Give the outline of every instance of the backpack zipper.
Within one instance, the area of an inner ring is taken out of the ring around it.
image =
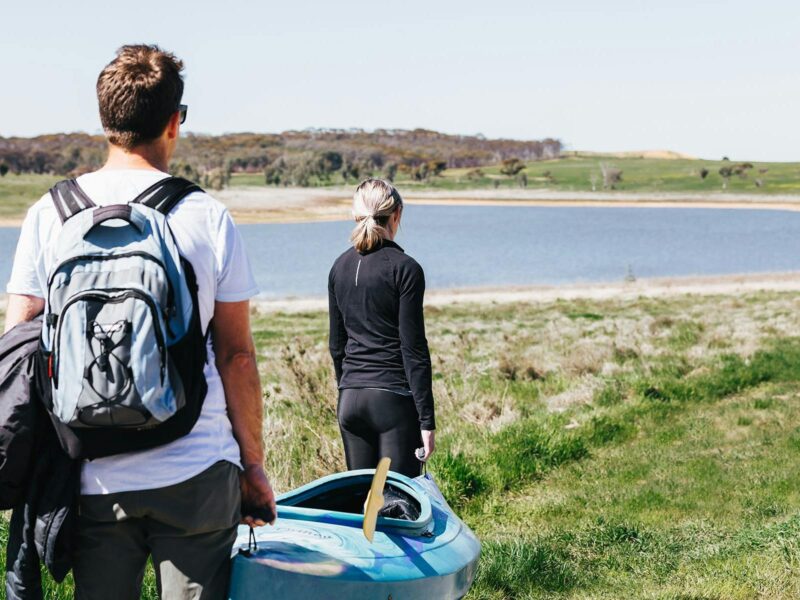
[[[114,255],[95,255],[89,254],[72,257],[57,264],[52,270],[47,282],[48,295],[47,302],[50,307],[50,287],[58,271],[62,268],[74,262],[78,262],[82,260],[96,260],[103,261],[114,260],[132,257],[140,257],[154,263],[160,267],[164,273],[167,284],[167,292],[168,296],[167,301],[169,308],[174,307],[175,296],[173,286],[165,265],[162,261],[147,252],[141,251],[133,251]]]
[[[166,346],[155,301],[147,294],[139,290],[131,289],[122,289],[112,288],[106,292],[94,291],[79,293],[72,297],[63,307],[60,315],[64,315],[67,309],[72,305],[82,300],[93,299],[110,303],[119,303],[132,296],[141,299],[148,305],[154,325],[157,344],[160,356],[160,379],[163,386],[166,366],[165,360],[166,352]],[[54,347],[51,357],[60,351],[60,342],[63,319],[59,316]],[[54,386],[58,389],[58,364],[52,370]],[[121,292],[117,296],[107,292]]]

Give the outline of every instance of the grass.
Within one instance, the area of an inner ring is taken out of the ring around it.
[[[485,600],[556,598],[748,599],[797,597],[800,592],[800,497],[795,468],[800,454],[800,299],[789,293],[760,292],[737,296],[554,302],[545,304],[463,305],[427,310],[428,333],[436,375],[434,385],[440,430],[431,470],[449,501],[483,541],[483,552],[477,579],[468,598]],[[335,393],[326,344],[326,319],[324,313],[263,314],[254,309],[253,320],[265,390],[267,467],[277,489],[283,491],[344,466],[335,418]],[[70,598],[70,586],[48,586],[49,598]],[[151,572],[145,597],[154,598]]]
[[[620,191],[650,193],[713,193],[723,191],[723,179],[719,173],[720,168],[737,165],[740,161],[641,158],[604,156],[571,156],[552,160],[529,162],[523,172],[527,178],[527,188],[583,192],[602,191],[601,163],[622,170],[622,182],[615,188]],[[423,189],[462,190],[478,188],[518,189],[519,185],[515,178],[502,175],[499,164],[475,169],[465,168],[447,169],[439,176],[418,183],[400,171],[394,181],[403,190]],[[726,192],[734,193],[763,194],[800,194],[800,163],[757,162],[744,178],[736,175],[729,179]],[[264,186],[263,176],[257,173],[233,174],[230,186]],[[329,185],[353,185],[333,176]],[[700,174],[703,169],[709,170],[706,178],[701,178]],[[757,188],[756,180],[760,180],[762,186]]]
[[[481,537],[484,550],[478,577],[469,598],[793,598],[800,590],[798,545],[792,536],[800,532],[800,493],[793,484],[793,466],[800,450],[800,340],[793,337],[800,323],[799,302],[792,294],[759,293],[736,297],[684,297],[597,302],[575,301],[536,305],[457,306],[428,310],[429,337],[436,372],[435,389],[440,417],[439,449],[430,467],[450,502]],[[300,430],[319,415],[319,408],[291,400],[296,387],[284,387],[291,369],[278,341],[282,330],[289,346],[306,348],[303,362],[312,380],[327,366],[324,314],[295,319],[289,315],[257,315],[257,328],[268,328],[278,336],[263,349],[269,413],[280,415],[272,424],[280,440],[285,430]],[[341,455],[334,428],[322,435],[306,437],[295,467],[269,457],[278,487],[285,490],[304,481],[297,469],[311,475],[307,461],[316,461],[320,474]]]
[[[0,179],[0,219],[14,219],[21,218],[29,206],[41,197],[56,182],[61,178],[48,175],[22,174],[18,175],[8,174]]]
[[[601,191],[603,182],[599,165],[603,163],[622,170],[622,181],[617,187],[619,191],[657,193],[703,193],[723,191],[723,180],[719,173],[720,167],[736,165],[738,161],[680,159],[618,158],[602,157],[573,157],[529,163],[524,171],[528,179],[528,188],[570,191],[592,191],[593,183],[596,190]],[[729,179],[727,191],[733,193],[766,194],[788,194],[800,192],[800,163],[776,163],[760,162],[753,165],[745,179],[735,175]],[[515,188],[519,185],[511,178],[501,175],[499,165],[481,168],[484,176],[471,179],[468,175],[471,169],[449,169],[432,185],[447,188],[494,187],[497,183],[502,188]],[[709,172],[705,179],[701,178],[700,171],[706,168]],[[755,179],[761,179],[762,187],[756,187]],[[758,172],[767,169],[765,173]]]
[[[265,185],[265,177],[263,173],[234,173],[231,178],[230,185],[233,187],[240,187],[244,186],[248,187]]]
[[[622,182],[616,187],[619,191],[649,193],[714,193],[722,191],[723,181],[719,173],[720,167],[736,165],[737,161],[719,161],[679,159],[630,158],[571,156],[558,159],[528,163],[524,172],[528,179],[527,188],[560,191],[589,192],[595,187],[597,191],[603,191],[599,164],[604,163],[622,170]],[[441,175],[422,182],[413,181],[406,175],[399,173],[395,182],[401,190],[409,192],[419,190],[520,189],[515,179],[501,174],[499,165],[482,167],[476,176],[474,169],[447,169]],[[745,178],[734,176],[730,178],[727,191],[731,193],[758,194],[768,196],[774,194],[800,194],[800,163],[755,162]],[[59,177],[48,175],[20,175],[8,174],[0,179],[0,219],[20,219],[28,207],[40,197]],[[236,173],[231,177],[230,187],[257,187],[265,185],[263,175],[259,173]],[[335,175],[326,185],[353,186],[355,181],[345,182]],[[704,180],[700,178],[702,168],[710,172]],[[756,187],[755,179],[761,180],[763,187]]]

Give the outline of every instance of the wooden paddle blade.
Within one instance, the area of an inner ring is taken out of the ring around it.
[[[384,503],[384,499],[383,492],[391,462],[391,458],[385,457],[379,461],[364,505],[363,533],[369,542],[373,541],[375,532],[378,514]]]

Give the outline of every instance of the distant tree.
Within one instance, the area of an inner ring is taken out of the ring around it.
[[[526,168],[525,164],[517,158],[509,158],[502,161],[500,171],[503,174],[510,177],[513,177]]]
[[[396,176],[398,169],[398,165],[393,162],[388,162],[383,165],[382,177],[388,181],[393,182]]]
[[[442,160],[432,160],[427,162],[427,166],[428,176],[437,176],[441,174],[447,167],[447,162]]]
[[[361,178],[373,177],[376,171],[376,166],[371,159],[367,158],[363,158],[358,161],[358,167],[360,174]]]
[[[622,177],[623,171],[620,169],[604,163],[600,163],[600,167],[603,180],[603,185],[604,189],[610,189],[614,190],[619,183],[622,182]]]
[[[349,179],[358,180],[361,174],[361,168],[359,164],[352,155],[343,159],[343,163],[341,169],[341,174],[346,184]]]
[[[199,169],[188,162],[178,161],[173,161],[169,167],[169,172],[174,176],[181,177],[202,185],[202,177]]]
[[[495,178],[492,180],[493,186],[496,190],[497,189],[500,187],[501,183],[500,179]]]
[[[478,180],[484,177],[484,172],[479,168],[469,170],[466,174],[466,176],[469,181],[473,181]]]
[[[427,162],[424,162],[412,168],[411,173],[412,178],[416,181],[423,181],[427,179],[429,175],[429,167]]]
[[[386,162],[384,154],[380,151],[372,151],[369,155],[368,159],[375,169],[380,169],[384,166]]]
[[[469,169],[495,163],[499,160],[513,158],[525,162],[557,157],[561,151],[561,143],[555,139],[521,141],[469,135],[450,135],[428,130],[391,130],[381,129],[370,132],[359,130],[308,129],[274,134],[239,133],[216,136],[187,133],[183,136],[175,157],[176,163],[191,164],[190,177],[205,176],[207,170],[220,167],[226,170],[229,162],[231,172],[266,173],[266,167],[282,156],[305,179],[307,168],[297,169],[293,156],[307,153],[336,152],[358,168],[358,179],[367,173],[381,173],[388,162],[411,166],[430,161],[446,161],[448,167]],[[77,175],[97,168],[105,162],[106,146],[102,136],[82,134],[55,134],[26,138],[1,138],[0,143],[0,160],[14,173],[51,173],[61,175]],[[309,178],[311,185],[325,180],[335,166],[323,164]],[[426,178],[435,174],[440,168],[430,164]],[[287,169],[280,181],[285,185],[291,184]],[[275,178],[278,170],[271,168],[271,179]],[[353,178],[352,169],[347,175]]]
[[[526,188],[528,184],[528,178],[526,174],[524,173],[519,173],[516,178],[517,184],[522,188]]]
[[[9,172],[9,167],[8,165],[4,163],[0,163],[0,177],[5,177],[8,172]]]
[[[450,135],[428,130],[394,130],[380,129],[369,132],[362,130],[309,129],[271,134],[236,133],[217,136],[186,133],[182,138],[175,157],[176,163],[191,164],[191,176],[204,175],[206,169],[227,168],[226,162],[230,161],[231,172],[266,173],[266,166],[283,156],[304,179],[308,164],[301,169],[295,163],[293,156],[328,151],[350,157],[350,163],[359,167],[359,178],[368,173],[381,173],[387,162],[412,166],[429,161],[446,161],[448,167],[471,169],[495,163],[499,160],[514,158],[525,163],[546,158],[557,158],[561,152],[561,143],[556,139],[528,140],[489,139],[474,135]],[[1,138],[0,143],[0,163],[5,163],[12,173],[27,173],[80,174],[97,168],[103,164],[107,151],[103,136],[82,134],[55,134],[26,138]],[[313,184],[325,179],[327,173],[336,172],[335,163],[322,166],[309,180]],[[438,170],[429,165],[429,176]],[[280,183],[289,184],[285,176]]]
[[[331,174],[341,169],[343,164],[343,159],[341,153],[334,151],[323,151],[318,156],[318,168],[320,176],[324,179],[328,180]]]
[[[293,186],[304,187],[310,187],[313,172],[309,169],[308,165],[301,162],[294,162],[287,174],[288,176],[286,182],[287,183]]]
[[[733,174],[733,169],[728,166],[724,166],[719,169],[719,174],[723,181],[723,190],[727,189],[728,185],[730,179]]]
[[[268,185],[279,185],[284,182],[286,169],[286,164],[282,157],[266,165],[264,173],[265,175],[265,183]]]
[[[220,167],[210,169],[203,174],[202,179],[202,186],[208,188],[215,190],[220,190],[227,186],[229,182],[229,177],[225,169]]]
[[[705,180],[708,175],[710,171],[706,168],[702,168],[699,173],[701,178],[701,179]]]
[[[742,179],[747,179],[749,170],[754,168],[753,164],[748,162],[745,162],[734,165],[732,169],[734,174],[738,175]]]
[[[314,152],[307,152],[296,155],[292,155],[286,158],[288,181],[293,186],[307,187],[311,185],[312,179],[320,177],[319,162],[319,158]]]
[[[357,181],[372,177],[375,170],[374,166],[370,160],[356,157],[345,158],[340,172],[346,184],[350,179]]]
[[[722,161],[728,161],[730,160],[728,156],[723,156],[722,159]]]

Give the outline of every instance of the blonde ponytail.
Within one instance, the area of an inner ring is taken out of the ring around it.
[[[379,179],[367,179],[358,186],[354,194],[353,205],[353,215],[356,221],[356,225],[349,238],[358,252],[368,252],[389,236],[389,232],[386,226],[391,215],[397,210],[402,209],[403,201],[399,193],[390,183]]]

